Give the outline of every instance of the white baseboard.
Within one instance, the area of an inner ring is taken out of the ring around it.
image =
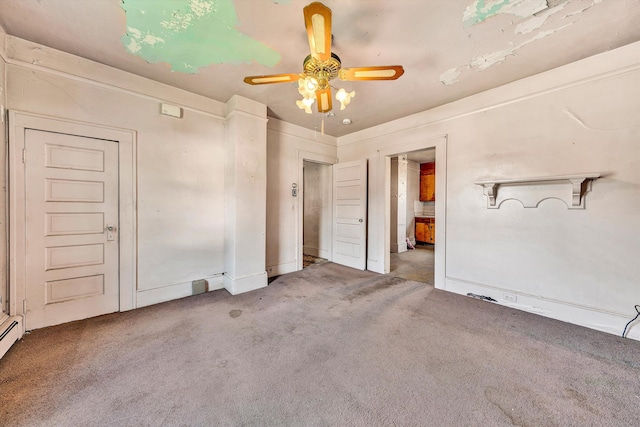
[[[445,280],[445,290],[463,295],[470,293],[488,296],[496,300],[498,304],[562,321],[609,333],[620,336],[627,322],[631,320],[635,314],[630,314],[628,318],[620,314],[597,309],[592,307],[582,306],[568,302],[547,299],[496,287],[484,285],[448,277]],[[626,337],[630,339],[640,340],[640,319],[630,325]]]
[[[268,266],[266,268],[268,277],[273,277],[298,271],[297,260],[287,262],[276,265]]]
[[[17,341],[22,338],[24,331],[23,324],[21,316],[10,316],[0,325],[0,359],[4,356],[13,344]]]
[[[266,271],[254,275],[237,278],[232,277],[226,273],[224,276],[224,288],[233,295],[235,295],[266,287],[268,284],[268,277]]]
[[[149,290],[138,291],[136,295],[136,308],[139,308],[185,297],[193,295],[192,281],[189,281]],[[204,278],[207,282],[208,286],[208,291],[218,290],[224,288],[223,277],[221,274]]]

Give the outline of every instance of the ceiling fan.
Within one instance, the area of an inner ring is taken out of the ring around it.
[[[298,81],[298,91],[304,98],[296,102],[299,108],[311,115],[311,106],[316,100],[320,114],[332,110],[331,87],[329,82],[337,77],[341,80],[348,81],[373,80],[394,80],[400,77],[404,72],[403,67],[398,65],[392,66],[378,66],[351,68],[342,68],[340,59],[335,53],[331,52],[331,43],[332,35],[331,31],[332,19],[331,9],[318,2],[313,2],[303,9],[305,22],[311,54],[304,59],[302,73],[282,74],[244,77],[244,82],[253,85],[294,82]],[[336,94],[336,98],[341,104],[341,110],[349,103],[355,92],[348,93],[343,89],[339,89]]]

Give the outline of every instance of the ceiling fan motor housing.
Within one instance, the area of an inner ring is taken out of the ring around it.
[[[326,89],[329,85],[329,81],[337,77],[341,68],[341,62],[339,57],[335,54],[331,52],[331,58],[324,61],[316,59],[309,55],[305,58],[303,65],[304,74],[314,78],[317,80],[320,89]]]

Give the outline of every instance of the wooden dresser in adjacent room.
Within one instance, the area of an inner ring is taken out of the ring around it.
[[[429,162],[420,164],[420,202],[431,202],[435,201],[435,162]],[[415,231],[416,241],[421,242],[435,244],[435,217],[431,215],[416,215],[415,219],[416,229]]]
[[[435,244],[435,217],[416,217],[415,220],[416,227],[415,234],[416,241],[421,242]]]

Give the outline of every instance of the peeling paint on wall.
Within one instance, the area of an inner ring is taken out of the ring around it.
[[[256,62],[271,67],[277,64],[281,58],[279,53],[262,43],[236,30],[238,23],[235,7],[232,0],[123,0],[121,6],[126,11],[127,30],[122,39],[123,46],[131,53],[139,56],[151,63],[165,62],[171,65],[172,71],[194,73],[200,68],[215,64],[236,64]]]
[[[549,7],[546,0],[476,0],[466,8],[463,14],[463,23],[465,27],[471,26],[480,23],[493,16],[500,14],[509,14],[521,17],[528,17]]]

